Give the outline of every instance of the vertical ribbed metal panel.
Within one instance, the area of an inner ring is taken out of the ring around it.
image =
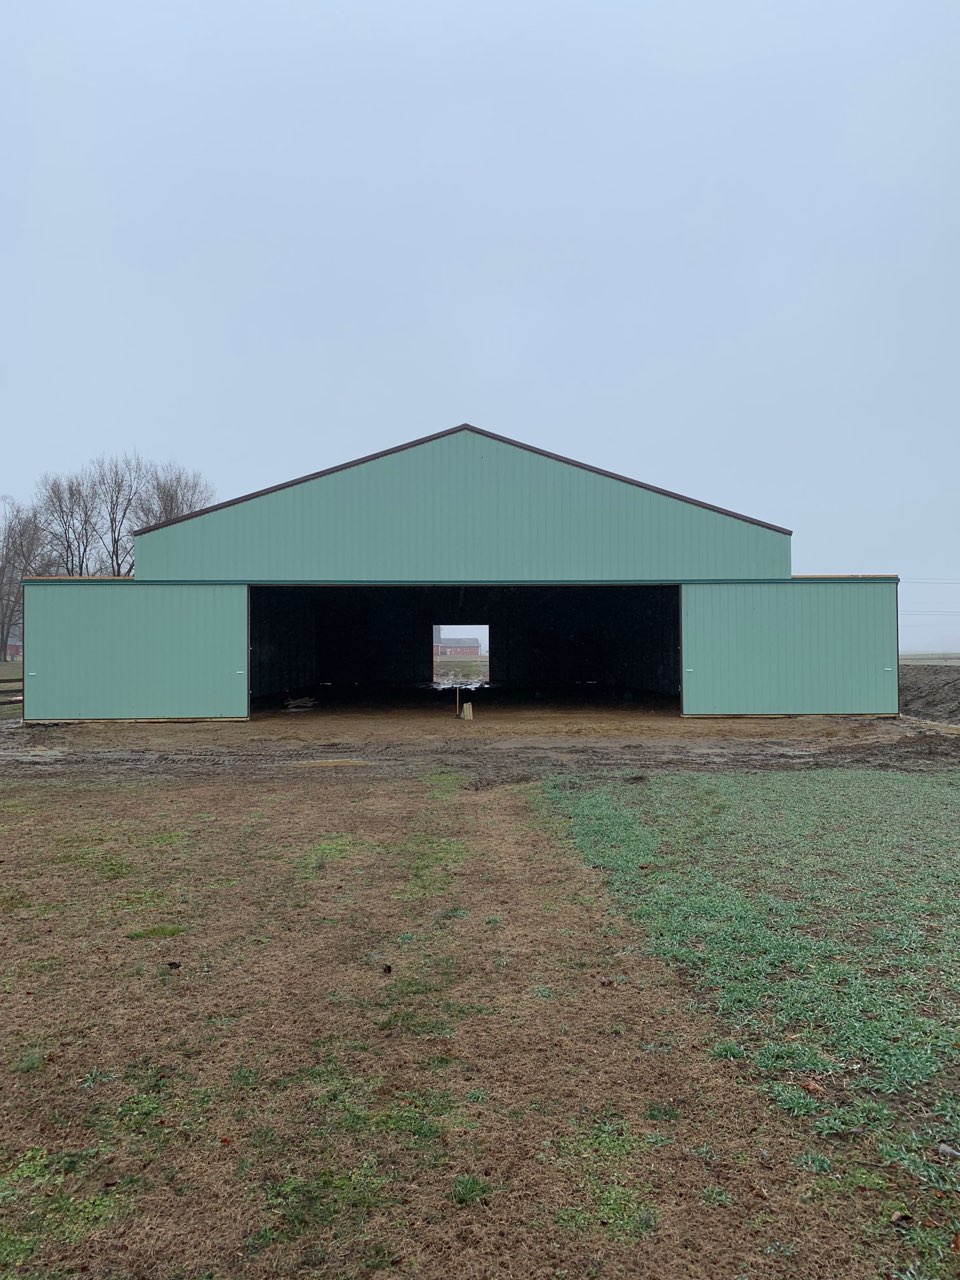
[[[763,714],[896,714],[898,705],[897,580],[794,580],[784,583],[695,584],[682,586],[683,712],[688,715]]]
[[[702,578],[789,577],[790,535],[632,485],[465,430],[139,536],[136,541],[137,580],[207,580],[281,582],[665,582]]]
[[[29,720],[122,718],[236,718],[248,715],[247,638],[247,590],[241,586],[144,585],[128,581],[28,582],[25,586],[24,718]]]

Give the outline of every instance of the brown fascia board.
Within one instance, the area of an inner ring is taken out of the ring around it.
[[[228,500],[134,531],[134,536],[139,536],[299,485],[316,480],[424,445],[464,431],[600,476],[785,535],[792,536],[792,530],[763,521],[708,503],[704,502],[560,455],[465,423],[442,431],[323,470]]]

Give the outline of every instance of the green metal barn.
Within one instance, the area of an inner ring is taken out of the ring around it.
[[[115,718],[245,718],[258,702],[315,688],[411,684],[430,680],[434,623],[487,623],[491,630],[491,681],[504,689],[585,685],[674,697],[684,715],[851,714],[889,715],[898,713],[897,577],[791,577],[791,531],[576,462],[466,425],[140,531],[135,538],[136,579],[33,579],[25,583],[24,717],[31,721]]]

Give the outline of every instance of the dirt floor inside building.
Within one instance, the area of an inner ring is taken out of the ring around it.
[[[960,916],[960,731],[930,719],[682,720],[662,709],[486,706],[471,723],[436,705],[267,713],[249,723],[0,725],[0,970],[5,1002],[0,1148],[0,1268],[36,1280],[85,1274],[111,1280],[234,1280],[238,1277],[635,1277],[821,1280],[955,1276],[960,1255]]]

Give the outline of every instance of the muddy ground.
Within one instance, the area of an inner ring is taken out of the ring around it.
[[[953,664],[903,664],[900,669],[900,685],[901,709],[904,715],[931,720],[960,724],[960,666]]]
[[[259,713],[249,722],[185,722],[177,723],[97,722],[32,726],[0,721],[0,770],[52,777],[109,773],[160,776],[236,774],[265,776],[300,768],[350,768],[384,778],[415,777],[432,768],[457,769],[479,786],[536,780],[550,773],[572,771],[692,769],[863,767],[917,769],[960,766],[960,728],[914,718],[854,718],[832,717],[685,719],[664,709],[592,707],[483,707],[472,722],[458,721],[449,708],[382,707]]]

